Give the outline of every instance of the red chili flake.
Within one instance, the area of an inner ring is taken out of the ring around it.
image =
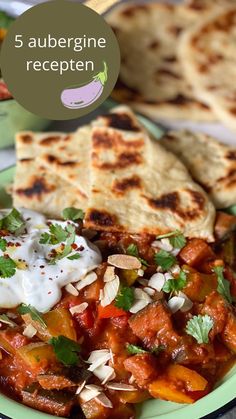
[[[18,242],[16,243],[15,244],[16,247],[21,247],[21,243]]]
[[[84,246],[81,245],[80,248],[79,246],[77,250],[79,251],[83,251],[84,250]]]
[[[41,272],[41,275],[45,275],[45,272]]]
[[[48,294],[49,295],[53,292],[49,291]]]
[[[42,269],[46,266],[42,265],[41,264],[40,269]]]
[[[76,243],[74,243],[71,245],[74,250],[76,250],[78,247]]]

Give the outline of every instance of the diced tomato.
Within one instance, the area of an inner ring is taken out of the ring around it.
[[[76,315],[76,319],[79,323],[82,328],[86,329],[90,329],[93,327],[94,323],[94,318],[93,311],[88,307],[85,311],[80,314],[78,314]]]
[[[115,306],[114,304],[107,305],[109,306],[104,307],[100,305],[98,307],[98,318],[101,319],[117,317],[123,316],[127,316],[127,315],[126,311]]]

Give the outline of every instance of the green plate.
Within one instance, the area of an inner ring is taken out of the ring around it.
[[[151,400],[142,404],[137,407],[137,419],[198,419],[219,409],[234,399],[236,395],[236,365],[218,384],[214,391],[192,405],[185,405],[157,400]],[[8,416],[13,419],[41,419],[52,418],[51,415],[44,414],[22,405],[0,394],[0,416],[1,418],[1,413]],[[11,207],[11,199],[5,191],[5,187],[11,183],[14,175],[15,167],[10,168],[0,172],[0,204],[4,207]]]

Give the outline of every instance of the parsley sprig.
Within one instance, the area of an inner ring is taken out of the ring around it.
[[[127,344],[126,347],[127,350],[129,354],[140,354],[147,353],[149,352],[136,345],[131,344]]]
[[[17,265],[16,264],[14,260],[7,256],[0,256],[0,277],[5,278],[9,278],[15,275]]]
[[[128,255],[133,256],[138,258],[142,265],[147,267],[149,266],[148,262],[144,259],[143,260],[140,256],[139,258],[139,253],[137,245],[133,243],[132,243],[127,247],[126,252]]]
[[[46,329],[47,325],[43,319],[42,316],[42,314],[37,311],[33,306],[29,305],[27,305],[23,303],[18,307],[18,311],[20,315],[28,314],[31,316],[32,320],[39,322],[44,329],[45,327]]]
[[[157,236],[157,240],[159,240],[163,238],[169,238],[169,240],[171,244],[174,248],[181,249],[186,245],[186,239],[183,234],[179,230],[175,230],[175,231],[161,235]]]
[[[129,311],[134,301],[134,289],[129,287],[121,286],[118,294],[115,299],[115,306],[122,309],[126,311]]]
[[[61,336],[50,338],[49,342],[53,347],[56,356],[58,360],[67,366],[74,365],[76,365],[80,359],[79,355],[77,354],[80,352],[81,348],[79,344],[77,342],[70,339],[64,336],[60,335]]]
[[[214,266],[214,272],[216,273],[218,282],[217,291],[225,298],[227,302],[231,304],[232,302],[232,297],[230,291],[230,282],[226,279],[224,277],[223,270],[224,272],[224,267],[220,266],[216,266],[215,268]]]
[[[11,233],[17,233],[25,224],[25,223],[19,211],[14,208],[13,208],[11,212],[0,220],[0,230],[6,230],[10,232]]]
[[[162,249],[160,249],[159,252],[154,255],[154,258],[156,265],[160,266],[163,270],[167,271],[168,270],[174,265],[177,263],[177,260],[175,256],[168,252]]]
[[[199,316],[194,316],[187,322],[186,329],[186,333],[194,337],[197,341],[200,344],[209,342],[209,333],[212,328],[213,328],[214,323],[213,319],[209,316],[207,315],[201,316],[203,315],[197,315]]]
[[[0,239],[0,251],[1,249],[4,253],[6,251],[7,245],[7,241],[5,239],[1,238]]]
[[[166,281],[162,289],[164,292],[169,293],[177,292],[181,290],[186,286],[187,282],[187,277],[185,272],[181,270],[177,278],[173,278]]]

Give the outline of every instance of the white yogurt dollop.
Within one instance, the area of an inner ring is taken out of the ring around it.
[[[52,250],[60,245],[42,244],[38,243],[42,234],[49,231],[46,218],[42,215],[30,210],[23,209],[19,211],[25,221],[25,228],[18,236],[12,235],[4,237],[9,245],[4,253],[0,249],[0,256],[7,255],[17,263],[17,268],[14,276],[7,278],[0,277],[0,308],[12,308],[22,303],[29,304],[36,308],[38,311],[43,313],[48,311],[61,299],[61,289],[69,283],[76,282],[100,264],[102,259],[99,249],[86,239],[85,237],[77,235],[74,242],[79,250],[80,258],[78,259],[70,260],[66,257],[57,261],[54,265],[49,264],[48,260],[48,256]],[[61,225],[64,229],[71,222],[54,220],[48,220],[52,223]],[[6,215],[6,210],[0,213],[0,219]],[[79,251],[73,250],[70,256]]]

